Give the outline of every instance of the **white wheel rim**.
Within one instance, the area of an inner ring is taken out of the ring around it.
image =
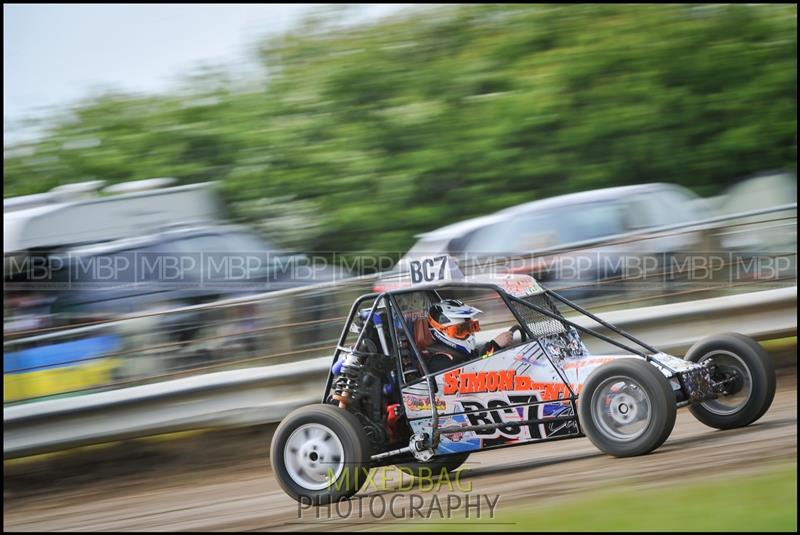
[[[593,397],[592,418],[594,423],[605,435],[616,440],[626,442],[637,439],[647,430],[652,414],[650,399],[646,392],[638,382],[628,377],[614,376],[603,381],[595,391]]]
[[[295,483],[309,490],[321,490],[328,487],[339,478],[344,467],[344,451],[341,441],[328,427],[317,423],[310,423],[301,426],[291,433],[284,446],[284,464],[289,475]]]
[[[742,410],[752,395],[752,390],[753,380],[750,371],[742,359],[734,353],[723,350],[715,350],[705,355],[698,360],[698,363],[707,365],[709,361],[713,361],[714,365],[722,369],[735,370],[740,376],[743,382],[742,386],[738,391],[731,395],[722,395],[716,399],[700,403],[705,409],[714,414],[722,416],[732,415],[741,410]]]

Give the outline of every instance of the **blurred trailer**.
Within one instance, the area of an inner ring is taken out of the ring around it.
[[[140,236],[148,231],[191,222],[221,220],[224,214],[213,182],[169,187],[175,179],[159,178],[123,183],[102,189],[106,182],[94,181],[60,186],[46,193],[4,199],[4,339],[55,328],[57,321],[63,321],[53,309],[56,291],[63,293],[72,280],[60,280],[53,276],[53,267],[61,261],[62,253],[72,248]],[[42,343],[16,351],[4,352],[4,402],[47,396],[108,384],[121,364],[121,360],[108,355],[121,348],[122,340],[118,333],[110,332],[54,342]]]
[[[111,186],[99,191],[105,182],[95,181],[57,187],[48,193],[4,199],[4,277],[9,278],[9,268],[21,266],[19,259],[34,251],[45,251],[70,245],[95,243],[141,235],[148,230],[181,223],[196,221],[218,221],[224,216],[213,182],[163,188],[173,179],[150,179]]]

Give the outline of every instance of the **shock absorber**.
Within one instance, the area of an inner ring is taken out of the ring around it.
[[[353,353],[348,353],[339,368],[339,372],[333,384],[333,399],[339,402],[339,408],[346,409],[349,402],[358,394],[359,383],[363,366],[362,358]]]

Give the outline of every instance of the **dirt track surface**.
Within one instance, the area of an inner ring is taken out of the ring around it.
[[[725,431],[713,430],[697,422],[686,409],[679,410],[677,423],[671,436],[661,448],[652,454],[631,459],[616,459],[602,454],[585,438],[498,450],[476,454],[470,458],[468,475],[461,482],[462,487],[471,485],[470,495],[499,496],[497,512],[524,504],[539,504],[561,500],[580,493],[610,486],[654,487],[736,474],[759,473],[797,459],[797,409],[796,374],[779,377],[779,391],[771,408],[761,420],[744,429]],[[297,504],[280,490],[265,460],[247,461],[238,466],[187,474],[166,474],[162,477],[132,482],[107,481],[87,488],[59,490],[44,494],[4,498],[4,529],[18,531],[224,531],[313,530],[317,529],[350,531],[376,528],[364,504],[365,516],[344,519],[315,518],[312,511],[303,511],[300,518]],[[398,529],[397,519],[383,519],[389,529]],[[387,502],[393,493],[372,491],[361,496],[383,494]],[[444,486],[438,494],[444,502],[449,491]],[[433,494],[425,493],[429,501]]]

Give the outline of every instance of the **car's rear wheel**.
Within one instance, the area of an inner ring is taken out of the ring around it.
[[[707,401],[689,406],[690,412],[700,421],[708,426],[720,429],[730,429],[746,426],[760,418],[769,408],[774,398],[776,387],[776,380],[774,366],[768,353],[753,339],[737,333],[727,333],[707,338],[696,343],[687,353],[685,359],[708,367],[713,381],[725,383],[726,393],[713,400]]]
[[[583,431],[596,447],[604,452],[617,457],[625,457],[645,454],[659,447],[671,433],[676,418],[676,400],[669,383],[665,376],[652,365],[641,359],[626,358],[602,366],[593,372],[584,385],[579,402],[579,421]]]
[[[288,495],[297,501],[317,505],[322,505],[352,496],[358,491],[366,480],[370,467],[370,446],[364,430],[355,416],[335,406],[321,404],[299,408],[288,415],[277,428],[272,441],[270,456],[272,466],[279,484]]]

